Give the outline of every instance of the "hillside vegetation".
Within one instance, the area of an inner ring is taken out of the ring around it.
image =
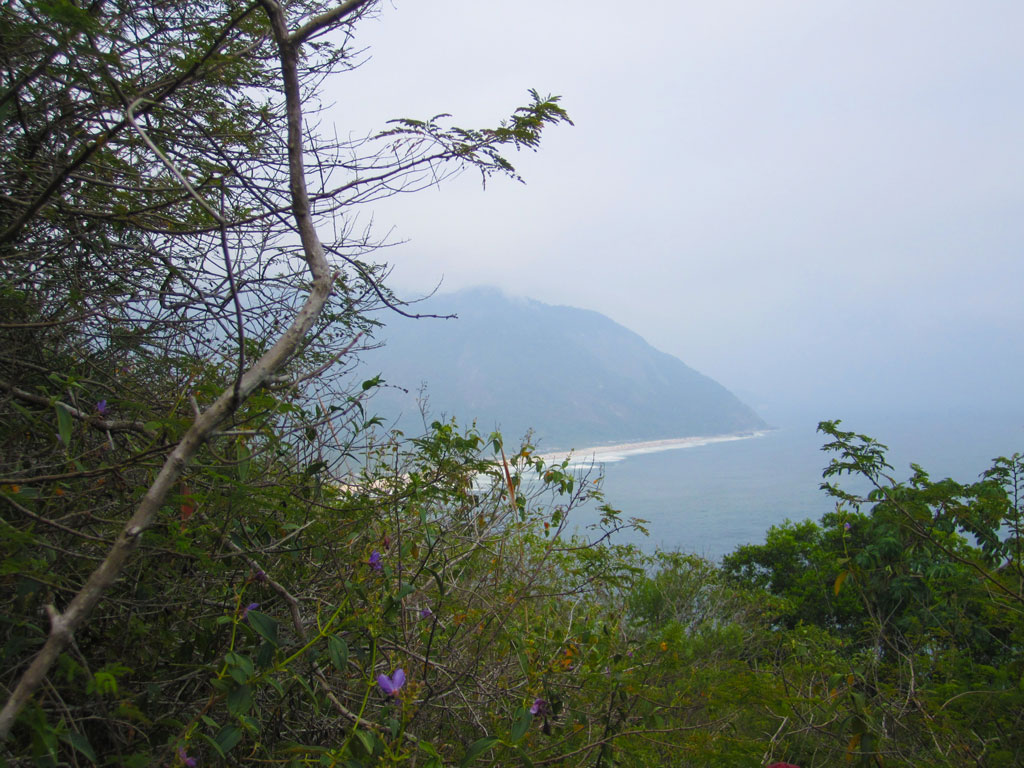
[[[0,611],[0,762],[13,766],[555,766],[766,765],[1013,766],[1024,759],[1022,458],[1000,458],[978,483],[933,482],[922,469],[902,483],[888,476],[884,447],[833,422],[821,425],[834,461],[827,478],[838,509],[819,523],[787,523],[717,564],[670,552],[651,557],[617,543],[616,532],[643,523],[602,504],[600,481],[545,462],[532,447],[440,419],[407,436],[384,428],[370,407],[379,379],[351,375],[357,353],[374,342],[379,308],[409,313],[385,287],[372,236],[354,223],[360,205],[398,191],[416,191],[462,169],[515,177],[508,152],[536,148],[543,130],[569,121],[557,98],[537,94],[491,129],[457,128],[442,118],[396,120],[374,136],[336,143],[312,131],[323,79],[354,69],[353,35],[375,3],[94,3],[30,0],[0,6],[3,89],[0,99]],[[596,502],[601,520],[584,538],[568,536],[575,509]],[[847,473],[868,479],[874,490],[862,499],[841,490]]]

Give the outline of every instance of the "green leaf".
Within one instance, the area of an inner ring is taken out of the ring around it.
[[[67,734],[66,739],[78,752],[94,763],[99,763],[98,759],[87,737],[81,733],[74,730]]]
[[[308,703],[312,706],[315,713],[319,715],[320,711],[319,707],[318,698],[310,686],[302,675],[294,675],[292,679],[294,682],[304,689],[309,699]]]
[[[432,575],[437,585],[439,594],[442,598],[445,594],[445,590],[444,583],[440,574],[435,570],[424,565],[425,570]]]
[[[250,610],[247,614],[247,620],[252,628],[269,642],[276,646],[278,645],[277,633],[278,627],[278,622],[271,617],[261,612],[254,610]]]
[[[411,584],[402,584],[395,598],[397,600],[402,600],[406,596],[410,594],[416,590],[415,586]]]
[[[213,747],[222,758],[226,756],[220,744],[213,738],[204,733],[200,733],[200,736],[209,744]]]
[[[533,720],[533,716],[527,708],[523,707],[519,709],[519,715],[511,731],[510,738],[512,742],[517,742],[526,734]]]
[[[225,654],[225,661],[229,666],[237,668],[244,676],[242,682],[253,675],[254,671],[254,667],[252,661],[246,656],[233,652],[229,652]]]
[[[500,740],[495,737],[490,736],[479,739],[469,746],[460,766],[467,766],[484,752],[492,748]]]
[[[230,691],[227,697],[227,702],[228,710],[231,714],[236,716],[244,714],[248,712],[252,705],[252,700],[251,689],[249,685],[241,685]]]
[[[517,644],[513,646],[516,652],[520,667],[524,674],[527,673],[530,667],[529,661],[523,649]]]
[[[238,477],[240,481],[245,482],[248,477],[251,464],[250,458],[252,454],[244,442],[239,442],[236,450],[237,468]]]
[[[60,29],[67,28],[75,32],[86,31],[94,31],[97,27],[97,22],[89,13],[68,0],[39,0],[38,7],[54,21],[58,23]]]
[[[233,725],[227,725],[222,728],[215,738],[215,741],[224,755],[239,743],[243,735],[241,729]]]
[[[417,743],[418,748],[433,758],[440,759],[440,754],[431,742],[421,741]]]
[[[57,419],[59,437],[66,449],[70,447],[72,431],[72,417],[66,406],[62,403],[56,403],[55,407]]]
[[[365,752],[367,757],[372,757],[382,744],[375,734],[369,731],[363,730],[357,730],[355,733],[359,743]]]
[[[260,646],[257,652],[256,659],[256,664],[260,669],[264,669],[271,665],[274,659],[276,646],[268,641],[264,641]]]
[[[328,639],[328,648],[331,658],[333,664],[338,671],[344,671],[347,664],[348,654],[348,648],[344,639],[331,635]]]

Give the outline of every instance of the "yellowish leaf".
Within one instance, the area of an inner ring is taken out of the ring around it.
[[[840,572],[835,581],[834,586],[834,593],[837,597],[843,584],[849,574],[849,570],[845,570]]]
[[[855,753],[860,744],[861,738],[861,733],[855,733],[850,739],[847,746],[846,758],[847,762],[851,762],[854,759]]]

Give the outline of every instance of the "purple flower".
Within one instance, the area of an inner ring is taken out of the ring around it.
[[[377,676],[377,680],[378,684],[385,693],[390,696],[397,697],[399,691],[405,683],[405,674],[403,669],[399,668],[389,677],[382,673]]]
[[[546,715],[548,707],[546,701],[540,698],[536,698],[529,710],[532,715]]]
[[[253,577],[256,582],[262,583],[266,583],[268,579],[266,574],[262,569],[257,569]]]
[[[426,619],[432,616],[433,614],[432,610],[428,607],[424,607],[420,612],[420,619]]]
[[[96,403],[96,409],[101,416],[107,414],[108,408],[107,401],[104,399],[101,400]]]
[[[847,532],[848,531],[851,529],[851,525],[849,522],[845,522],[844,524],[844,528]]]
[[[183,765],[189,768],[193,768],[197,765],[197,761],[195,758],[188,756],[184,748],[180,746],[178,750],[178,755]]]
[[[381,561],[381,555],[379,551],[373,550],[369,558],[368,563],[372,570],[379,572],[382,571],[383,567]]]
[[[249,604],[243,609],[241,619],[245,619],[250,611],[259,608],[260,604],[255,602]]]

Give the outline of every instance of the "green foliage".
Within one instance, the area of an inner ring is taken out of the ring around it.
[[[844,525],[857,517],[841,512],[824,517],[821,526],[809,520],[796,523],[789,521],[768,530],[765,544],[742,546],[722,559],[723,570],[734,582],[751,588],[764,590],[774,598],[772,604],[773,614],[783,626],[790,628],[806,623],[837,631],[856,631],[863,620],[863,607],[851,590],[836,589],[834,585],[844,583],[846,546]]]
[[[56,669],[52,698],[44,693],[20,718],[10,756],[17,763],[45,765],[110,756],[119,764],[264,761],[304,764],[452,766],[566,764],[640,766],[671,762],[725,766],[783,760],[800,765],[949,765],[966,755],[987,765],[1014,765],[1021,755],[1020,628],[989,579],[1009,585],[1014,566],[1004,561],[987,575],[977,570],[990,560],[984,548],[951,528],[938,509],[955,512],[955,519],[999,527],[999,551],[1016,551],[1020,457],[999,461],[975,487],[929,481],[920,469],[905,486],[880,479],[869,500],[851,495],[819,523],[787,523],[770,530],[764,545],[741,547],[718,566],[693,556],[663,552],[651,559],[605,536],[623,522],[611,508],[588,542],[566,536],[576,506],[600,500],[598,485],[536,455],[529,444],[507,456],[502,439],[436,421],[427,434],[411,439],[365,432],[357,460],[351,447],[331,461],[303,457],[308,439],[256,429],[242,454],[216,449],[193,469],[165,521],[148,536],[139,562]],[[31,617],[46,597],[30,577],[8,602],[4,654],[20,654],[43,640]],[[43,556],[38,577],[58,589],[81,570]],[[401,668],[407,678],[395,696],[386,695],[375,679]],[[47,541],[66,550],[80,538],[47,528]],[[933,523],[921,537],[924,504]],[[6,489],[22,505],[41,502]],[[104,718],[75,717],[98,708]],[[23,533],[7,528],[12,545]]]
[[[546,124],[572,123],[567,113],[561,106],[559,96],[550,95],[542,98],[536,89],[530,89],[530,104],[516,110],[509,120],[494,129],[445,128],[438,121],[450,115],[439,115],[427,120],[405,118],[392,121],[394,127],[381,133],[378,138],[394,140],[393,146],[399,148],[417,144],[425,138],[478,168],[484,181],[496,172],[506,173],[521,181],[515,173],[514,167],[501,153],[499,146],[510,145],[517,149],[524,148],[536,149],[539,145],[542,131]]]
[[[580,680],[597,681],[610,697],[604,663],[614,655],[620,684],[632,674],[625,663],[625,642],[606,601],[638,571],[634,565],[592,545],[562,538],[571,510],[596,492],[592,483],[571,482],[564,465],[549,466],[526,446],[510,460],[481,453],[486,444],[479,435],[436,422],[431,433],[410,443],[380,442],[347,479],[311,485],[305,470],[253,449],[254,486],[213,464],[192,473],[189,498],[197,511],[185,521],[173,515],[143,544],[147,562],[113,593],[109,607],[77,642],[82,658],[121,658],[92,673],[73,656],[64,656],[60,703],[74,709],[102,699],[121,713],[117,719],[81,722],[80,731],[93,747],[126,760],[133,754],[168,759],[179,748],[205,759],[228,759],[242,749],[249,759],[317,759],[404,762],[425,746],[408,729],[427,735],[440,760],[478,761],[513,754],[524,760],[586,745],[584,729],[592,726],[589,700],[577,693]],[[402,667],[408,681],[395,700],[382,695],[374,677]],[[13,610],[9,641],[33,644],[30,612]],[[536,697],[550,704],[541,726],[527,708]],[[578,634],[564,637],[565,619],[577,622]],[[136,723],[127,742],[118,722]],[[26,738],[33,721],[26,711],[21,732]],[[551,530],[551,508],[558,505],[560,522]],[[60,749],[60,741],[43,742],[49,752]],[[594,606],[583,611],[579,602],[594,599]]]
[[[313,288],[286,212],[303,206],[290,177],[281,47],[271,31],[273,4],[139,2],[80,6],[66,0],[36,0],[0,6],[5,91],[0,96],[0,297],[0,682],[7,695],[62,628],[69,604],[109,566],[113,571],[92,609],[23,703],[0,759],[16,766],[240,764],[379,766],[535,766],[755,765],[783,759],[801,765],[1009,766],[1024,763],[1024,565],[1021,561],[1024,459],[1002,458],[975,484],[932,480],[919,466],[905,483],[889,477],[884,445],[825,421],[832,461],[823,486],[840,504],[819,523],[785,523],[717,565],[679,554],[645,555],[614,540],[618,530],[643,524],[602,503],[599,482],[541,458],[529,444],[506,450],[502,438],[440,421],[410,439],[383,432],[366,403],[381,381],[349,382],[346,362],[377,325],[367,311],[395,300],[381,283],[386,268],[364,260],[376,243],[354,236],[347,207],[397,190],[414,191],[464,167],[515,175],[504,150],[536,147],[543,126],[569,121],[557,98],[538,95],[495,129],[448,128],[440,119],[398,121],[368,143],[335,144],[314,138],[303,154],[320,159],[313,219],[340,239],[325,245],[334,271],[328,305],[266,384],[243,399],[238,383],[252,361],[272,349]],[[297,59],[310,111],[321,78],[347,69],[352,24],[369,4],[328,19],[321,3],[291,3],[287,18],[310,32]],[[209,404],[228,392],[232,411],[178,472],[155,520],[140,532],[124,525]],[[601,515],[584,537],[568,535],[577,508],[589,502]],[[863,496],[838,486],[850,474],[871,486]],[[115,564],[108,556],[129,538],[135,548]]]
[[[381,501],[378,487],[357,494],[362,471],[378,474],[398,452],[380,456],[364,403],[378,382],[355,386],[345,377],[353,355],[378,324],[369,311],[398,304],[382,282],[386,268],[365,259],[380,242],[353,232],[350,206],[429,185],[470,165],[487,174],[513,172],[503,151],[536,146],[543,125],[569,121],[555,97],[537,97],[498,129],[421,131],[344,143],[290,128],[314,122],[322,79],[349,70],[352,26],[374,3],[344,5],[332,16],[322,3],[184,4],[158,0],[81,6],[61,0],[32,0],[0,6],[4,83],[0,99],[0,232],[0,558],[0,682],[11,703],[0,714],[0,739],[21,711],[12,741],[15,762],[30,753],[42,764],[102,756],[112,764],[170,763],[184,746],[233,761],[246,749],[294,759],[296,739],[320,747],[331,707],[354,713],[334,752],[401,760],[405,715],[393,711],[379,731],[362,719],[381,654],[380,636],[404,617],[404,605],[428,582],[455,600],[451,557],[467,568],[471,551],[451,550],[452,529],[474,545],[485,525],[501,526],[504,513],[474,527],[468,488],[487,462],[466,457],[480,439],[438,434],[421,443],[426,458],[403,474],[371,481],[406,489],[424,540],[409,535],[378,574],[361,567],[375,544],[366,536],[409,500]],[[293,724],[281,711],[307,702],[315,718]],[[341,677],[352,700],[334,695],[326,671]],[[516,497],[520,525],[532,524],[525,494]],[[337,242],[316,243],[316,229],[338,232]],[[331,290],[322,311],[309,298]],[[40,671],[29,665],[34,656],[53,666]]]
[[[771,529],[764,545],[742,547],[724,559],[722,568],[733,583],[764,592],[778,626],[795,631],[812,626],[841,638],[843,650],[827,687],[847,738],[847,758],[860,765],[888,764],[947,765],[960,758],[988,765],[1013,765],[1024,756],[1024,743],[1018,737],[1024,706],[1020,683],[1024,662],[1020,613],[1024,591],[1020,559],[1020,455],[997,459],[979,482],[965,485],[949,480],[934,481],[916,464],[909,481],[901,483],[889,476],[884,447],[872,438],[839,429],[839,422],[825,422],[818,428],[830,438],[824,449],[837,454],[825,472],[825,479],[854,474],[868,483],[869,491],[860,496],[827,482],[822,487],[838,500],[837,510],[816,523],[785,524]]]

